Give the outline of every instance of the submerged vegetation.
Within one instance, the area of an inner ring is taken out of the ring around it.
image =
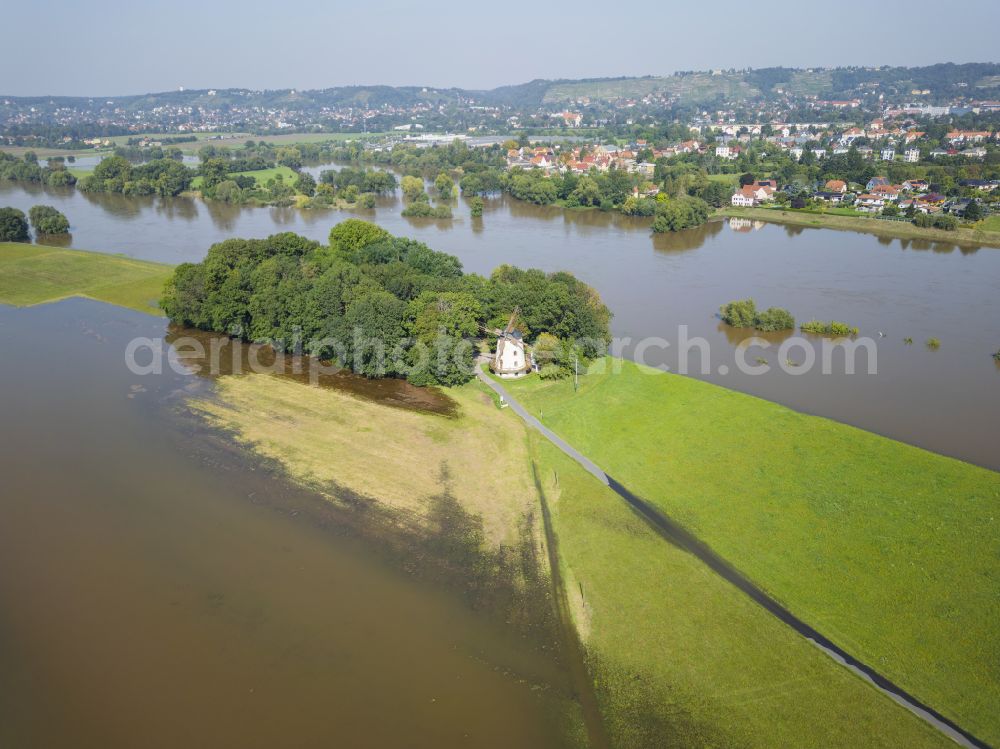
[[[732,327],[745,328],[753,328],[765,332],[793,329],[796,321],[789,311],[783,308],[771,307],[763,311],[758,312],[755,302],[752,298],[738,300],[727,303],[720,308],[720,315],[723,321]]]
[[[58,235],[68,233],[70,226],[68,219],[65,215],[52,206],[36,205],[30,209],[29,214],[30,222],[36,233],[44,235]]]
[[[30,240],[29,225],[24,213],[19,209],[11,207],[0,208],[0,242],[26,242]]]
[[[452,209],[446,205],[442,205],[432,206],[428,201],[415,201],[401,211],[401,216],[408,217],[442,219],[453,219]]]
[[[464,273],[458,259],[413,240],[392,236],[374,224],[351,218],[332,228],[328,246],[291,233],[278,234],[265,239],[231,239],[212,246],[203,262],[180,264],[167,287],[161,305],[175,323],[270,343],[279,350],[300,350],[370,377],[403,377],[418,385],[456,385],[473,377],[474,338],[506,324],[513,309],[519,305],[522,333],[530,342],[543,332],[578,343],[583,356],[602,355],[609,339],[609,312],[594,290],[567,272],[552,273],[501,266],[488,278]]]
[[[41,166],[35,154],[29,151],[19,158],[5,152],[0,152],[0,179],[22,182],[45,184],[54,187],[72,186],[77,182],[76,177],[66,169],[64,159],[60,157],[53,158],[48,160],[46,166]]]
[[[812,320],[801,325],[800,329],[804,332],[820,335],[825,335],[843,337],[854,336],[858,334],[858,328],[854,327],[842,322],[834,321],[825,322],[816,320]]]

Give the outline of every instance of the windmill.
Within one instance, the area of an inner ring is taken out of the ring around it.
[[[531,362],[525,351],[525,347],[520,332],[516,328],[517,319],[520,313],[519,305],[515,307],[504,331],[496,330],[498,337],[496,352],[490,364],[492,371],[502,377],[519,377],[531,372]]]

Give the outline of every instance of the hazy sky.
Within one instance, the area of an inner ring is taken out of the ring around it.
[[[5,4],[4,42],[0,47],[0,95],[114,95],[186,88],[306,88],[375,83],[485,88],[543,78],[663,74],[679,70],[765,66],[920,65],[941,62],[996,62],[1000,56],[1000,0],[966,0],[959,6],[913,0],[906,4],[871,2],[801,3],[766,0],[670,3],[666,0],[633,0],[627,3],[509,1],[504,3],[380,0],[269,2],[225,0],[35,0]]]

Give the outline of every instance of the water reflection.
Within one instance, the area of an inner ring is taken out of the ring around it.
[[[433,387],[420,388],[398,378],[370,379],[345,371],[331,372],[328,367],[307,356],[279,355],[270,346],[239,341],[224,335],[173,325],[169,325],[165,339],[173,349],[173,353],[184,366],[199,376],[211,379],[232,374],[270,374],[302,383],[335,389],[385,405],[451,416],[457,413],[457,404],[442,391]]]
[[[751,345],[747,342],[752,339],[763,340],[776,347],[796,334],[795,330],[773,331],[761,331],[751,328],[738,328],[731,326],[720,320],[717,325],[716,330],[724,335],[728,343],[736,347],[745,349]]]
[[[724,221],[710,221],[702,226],[682,231],[658,234],[651,234],[653,246],[656,251],[662,253],[679,253],[699,249],[710,239],[718,235],[724,227]]]
[[[198,202],[192,199],[186,198],[177,198],[175,199],[163,199],[154,201],[154,207],[157,213],[168,221],[175,219],[191,222],[196,220],[199,216]]]
[[[66,248],[72,247],[73,241],[72,233],[65,233],[67,234],[48,235],[36,234],[35,241],[36,244]]]

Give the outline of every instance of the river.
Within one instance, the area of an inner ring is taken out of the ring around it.
[[[186,199],[137,198],[0,183],[0,203],[25,209],[40,202],[54,205],[68,215],[72,226],[71,246],[172,263],[201,260],[210,244],[232,236],[257,237],[289,230],[323,241],[333,223],[353,215],[375,221],[395,234],[414,237],[459,257],[467,270],[485,274],[501,263],[571,271],[597,288],[614,314],[612,333],[629,341],[620,352],[678,370],[679,327],[707,342],[707,362],[696,348],[686,361],[693,376],[994,469],[1000,469],[1000,364],[990,357],[1000,346],[1000,250],[883,238],[865,234],[754,223],[716,223],[671,235],[650,236],[648,221],[614,214],[533,206],[505,197],[488,200],[482,220],[471,219],[460,201],[454,222],[403,219],[398,196],[382,198],[374,211],[303,211],[292,208],[250,208]],[[777,348],[784,336],[769,336],[770,348],[739,346],[750,333],[727,328],[716,316],[721,303],[752,296],[760,307],[787,306],[799,321],[839,319],[859,328],[877,350],[877,374],[868,374],[866,354],[859,354],[855,374],[846,374],[842,353],[834,355],[830,374],[821,368],[821,339],[813,338],[779,355]],[[769,372],[748,375],[737,365],[737,352],[749,366],[766,359]],[[937,350],[924,345],[931,337],[941,341]],[[658,337],[672,344],[664,350]]]
[[[165,321],[91,301],[76,299],[28,309],[0,309],[0,747],[423,746],[545,747],[569,743],[568,728],[579,716],[570,682],[551,640],[534,641],[431,575],[417,575],[421,560],[400,560],[333,514],[329,505],[237,450],[183,407],[188,395],[211,392],[209,380],[175,374],[138,377],[124,367],[123,348],[134,336],[164,336]]]

